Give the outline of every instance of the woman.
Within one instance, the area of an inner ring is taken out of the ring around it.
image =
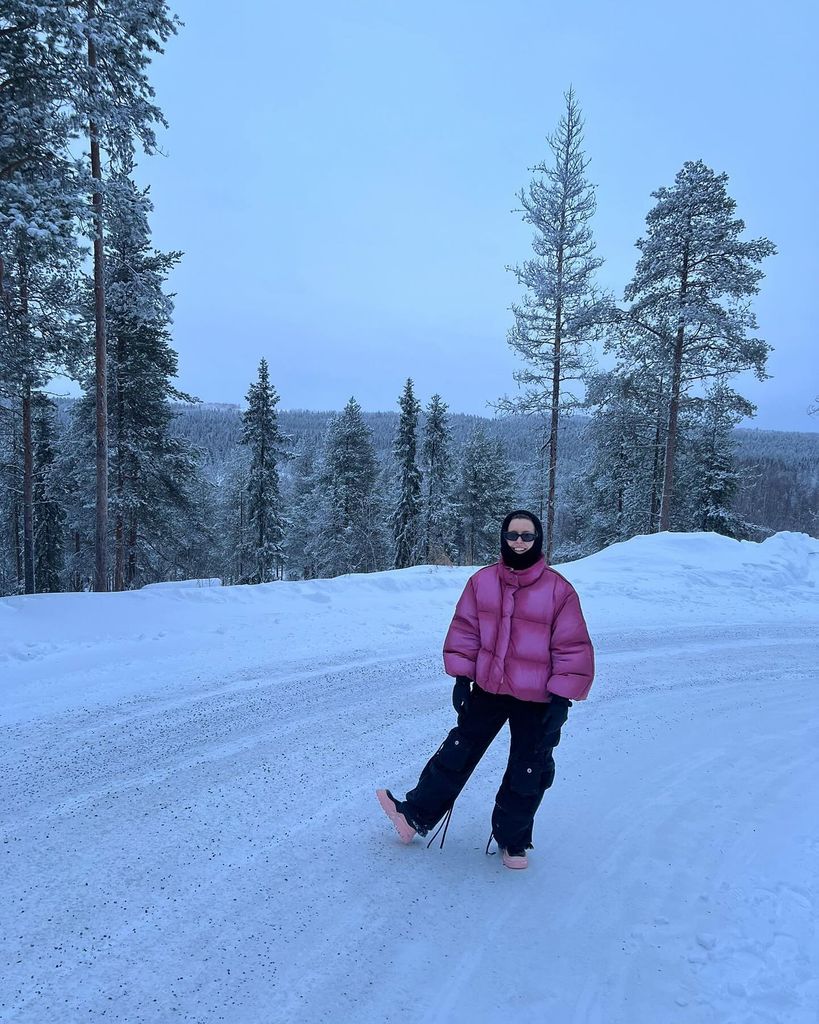
[[[446,815],[489,745],[508,720],[511,737],[509,759],[492,813],[492,834],[502,852],[503,865],[514,870],[527,868],[534,817],[546,790],[552,785],[555,772],[553,753],[573,700],[586,699],[594,676],[593,649],[575,590],[565,578],[546,565],[542,554],[543,530],[537,515],[520,509],[507,514],[501,528],[501,560],[474,573],[459,600],[444,643],[445,671],[456,678],[452,697],[459,721],[423,770],[416,786],[400,802],[385,788],[375,793],[403,842],[408,843],[418,834],[423,836]]]

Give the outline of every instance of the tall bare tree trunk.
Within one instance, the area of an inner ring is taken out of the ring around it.
[[[95,356],[96,448],[96,518],[95,541],[95,591],[102,592],[108,590],[107,524],[108,508],[107,386],[107,367],[104,266],[102,176],[98,126],[92,118],[89,122],[89,132],[92,176],[94,187],[92,202],[94,218],[94,240]],[[88,64],[91,69],[98,67],[94,39],[88,38]],[[88,19],[95,16],[96,0],[88,0]]]
[[[20,515],[19,502],[17,496],[15,495],[11,511],[11,520],[14,543],[15,566],[16,572],[18,592],[24,583],[23,556],[23,552],[20,543]]]
[[[114,580],[113,589],[117,592],[124,591],[125,560],[125,533],[122,509],[118,509],[115,516],[115,527],[114,531],[115,545],[115,559]]]
[[[553,348],[550,436],[549,441],[549,470],[545,542],[544,553],[547,564],[551,564],[553,548],[555,509],[556,475],[558,456],[558,432],[561,370],[562,314],[562,276],[564,255],[562,242],[558,249],[557,260],[558,297],[556,305]],[[561,217],[561,227],[565,227],[565,205]]]
[[[675,339],[668,427],[666,442],[663,488],[660,516],[659,531],[666,531],[670,529],[673,490],[677,432],[680,396],[682,361],[685,336],[685,325],[681,314]],[[689,248],[686,242],[683,255],[679,301],[680,309],[687,293],[689,254]]]
[[[126,579],[126,585],[130,588],[133,584],[136,577],[137,567],[136,556],[137,536],[137,521],[136,512],[130,512],[130,519],[127,542],[128,552]]]
[[[653,449],[652,482],[651,487],[649,521],[647,530],[650,534],[658,531],[658,519],[660,499],[660,456],[661,422],[660,413],[658,409],[656,419]]]
[[[114,555],[115,559],[114,576],[114,590],[121,593],[125,588],[125,543],[124,478],[123,455],[124,447],[123,440],[124,402],[122,388],[121,368],[123,364],[122,339],[118,334],[116,346],[117,350],[115,384],[115,391],[114,456],[116,499],[116,506],[114,536]]]
[[[244,583],[244,560],[243,558],[245,539],[244,504],[244,486],[242,485],[239,491],[239,535],[238,558],[238,578],[237,582]]]
[[[557,327],[555,341],[555,352],[553,368],[553,378],[549,446],[548,492],[547,499],[546,532],[544,548],[544,553],[547,564],[551,564],[553,547],[555,508],[556,474],[558,451],[558,431],[559,415],[558,411],[560,382],[560,331]]]
[[[679,408],[679,394],[681,371],[681,359],[683,343],[684,327],[679,326],[675,343],[674,364],[672,379],[672,390],[669,411],[668,430],[665,449],[665,459],[662,498],[660,512],[659,531],[666,531],[670,529],[672,497],[673,493],[674,469]]]
[[[27,374],[23,383],[22,406],[23,498],[23,546],[24,592],[32,595],[35,591],[34,564],[33,470],[33,453],[31,411],[31,381]],[[24,251],[20,251],[19,263],[20,283],[20,308],[23,330],[28,337],[29,328],[28,323],[28,269]]]
[[[31,392],[30,383],[27,378],[24,384],[22,404],[23,489],[23,552],[24,574],[24,593],[29,594],[35,593],[34,564],[33,494],[33,456],[31,410]]]
[[[266,506],[267,502],[263,483],[265,479],[266,459],[266,450],[265,441],[263,431],[260,440],[260,470],[257,496],[259,521],[258,526],[258,546],[257,561],[258,583],[267,583],[268,568],[264,552],[265,534]]]
[[[537,503],[536,512],[543,523],[545,520],[546,495],[547,487],[547,454],[549,445],[547,425],[547,422],[544,416],[542,427],[542,437],[539,451],[540,457],[537,476],[538,482]]]
[[[74,530],[74,568],[72,574],[71,589],[76,592],[80,591],[82,584],[81,576],[79,568],[80,561],[81,543],[80,534],[79,530]]]
[[[12,493],[12,504],[10,512],[11,527],[13,536],[14,559],[17,583],[17,593],[24,584],[23,551],[20,542],[21,538],[20,521],[19,492],[16,481],[17,458],[19,453],[16,416],[12,419],[12,458],[15,468],[15,484]]]

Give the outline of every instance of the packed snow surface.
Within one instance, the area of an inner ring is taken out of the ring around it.
[[[641,1024],[818,1024],[819,1001],[819,540],[781,533],[758,545],[703,533],[643,536],[559,568],[577,587],[597,650],[598,673],[588,701],[574,705],[556,755],[558,777],[539,811],[528,872],[510,872],[485,851],[493,798],[505,764],[507,741],[501,733],[457,802],[444,848],[399,844],[372,793],[378,785],[403,794],[455,721],[439,649],[457,598],[472,569],[426,567],[332,580],[222,588],[217,580],[158,586],[131,593],[50,595],[0,599],[0,692],[2,696],[0,896],[0,1020],[12,1022],[275,1022]]]

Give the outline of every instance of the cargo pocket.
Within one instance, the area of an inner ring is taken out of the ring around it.
[[[460,730],[454,729],[449,734],[437,752],[437,758],[442,766],[454,772],[459,772],[464,769],[469,758],[471,743]]]
[[[509,780],[510,788],[521,796],[534,796],[540,793],[544,766],[542,761],[533,761],[521,762],[510,765]]]
[[[509,784],[511,789],[521,796],[527,797],[540,796],[552,785],[555,775],[555,763],[550,749],[546,754],[531,760],[512,763],[509,768]]]

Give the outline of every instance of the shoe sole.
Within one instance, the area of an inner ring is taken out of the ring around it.
[[[416,831],[411,827],[402,814],[398,812],[394,802],[388,795],[386,789],[379,789],[375,791],[379,803],[385,813],[392,823],[396,830],[402,843],[409,844],[416,834]]]

